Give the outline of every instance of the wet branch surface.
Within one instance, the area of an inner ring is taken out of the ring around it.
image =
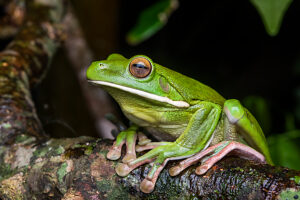
[[[107,140],[98,140],[94,138],[85,137],[58,139],[50,139],[44,133],[36,112],[34,104],[31,98],[30,89],[41,80],[45,74],[55,52],[62,40],[63,36],[62,22],[66,8],[66,1],[58,0],[27,0],[26,4],[27,14],[22,27],[12,42],[0,54],[0,199],[96,199],[191,199],[195,198],[206,199],[273,199],[277,197],[288,199],[295,199],[300,198],[300,172],[280,167],[274,167],[267,165],[257,165],[251,162],[233,157],[228,157],[217,164],[203,176],[198,176],[194,172],[196,166],[190,167],[178,176],[170,178],[168,170],[178,162],[172,160],[162,172],[157,182],[155,190],[150,194],[144,194],[139,189],[140,184],[150,170],[150,165],[142,166],[135,170],[126,177],[122,178],[116,175],[114,168],[118,162],[108,161],[105,157],[112,142]]]

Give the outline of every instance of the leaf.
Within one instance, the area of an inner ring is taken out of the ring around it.
[[[177,8],[179,4],[177,0],[160,0],[152,6],[141,12],[137,23],[127,35],[127,42],[132,45],[135,45],[147,39],[159,31],[166,24],[169,17],[173,11]]]
[[[293,131],[288,132],[281,134],[272,136],[267,138],[269,145],[270,152],[273,160],[275,164],[297,170],[300,170],[300,161],[299,163],[300,148],[299,144],[300,140],[300,130],[295,130]]]
[[[290,5],[292,1],[293,0],[250,0],[253,5],[255,6],[261,17],[264,24],[266,30],[270,36],[276,36],[278,33],[285,13]]]

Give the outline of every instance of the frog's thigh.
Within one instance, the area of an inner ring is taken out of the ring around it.
[[[260,145],[261,143],[265,143],[265,138],[263,133],[260,127],[252,115],[243,107],[239,101],[234,99],[231,99],[224,102],[224,111],[230,123],[235,125],[235,126],[239,128],[239,132],[243,137],[249,145],[257,149],[262,150],[262,146],[261,148]]]
[[[224,112],[226,115],[227,119],[231,125],[238,129],[239,134],[243,136],[243,137],[250,146],[255,147],[256,147],[257,150],[257,145],[260,141],[259,142],[258,138],[264,139],[264,136],[261,130],[259,131],[260,128],[258,124],[257,125],[253,123],[251,119],[248,118],[248,114],[246,110],[237,99],[230,99],[225,101],[224,106]]]

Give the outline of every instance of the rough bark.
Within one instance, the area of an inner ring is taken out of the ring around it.
[[[104,157],[113,142],[97,140],[86,137],[67,139],[52,139],[43,145],[36,146],[32,145],[32,138],[25,138],[9,147],[0,147],[0,160],[2,164],[0,170],[0,198],[5,199],[97,199],[209,199],[274,199],[279,197],[283,199],[297,199],[300,195],[300,185],[299,180],[300,172],[280,167],[274,167],[267,165],[258,165],[252,162],[232,157],[228,157],[217,164],[203,176],[198,176],[194,172],[196,166],[192,166],[176,177],[169,177],[168,169],[175,165],[177,161],[170,162],[162,172],[157,182],[155,190],[150,194],[144,194],[139,189],[139,185],[150,169],[149,165],[140,167],[132,172],[126,178],[117,177],[114,168],[117,162],[109,161]]]
[[[34,135],[37,139],[41,140],[47,138],[43,132],[41,124],[36,114],[34,104],[31,98],[30,87],[34,86],[43,76],[61,39],[62,33],[60,25],[64,14],[65,1],[59,0],[46,0],[42,1],[34,0],[27,0],[27,13],[25,21],[21,29],[13,41],[8,45],[4,51],[0,52],[0,128],[0,144],[12,144],[17,137],[24,134]]]

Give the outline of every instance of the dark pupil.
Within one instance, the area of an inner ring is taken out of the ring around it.
[[[147,75],[149,68],[145,65],[142,63],[134,63],[133,66],[133,70],[134,70],[137,77],[143,77]]]
[[[136,63],[132,65],[135,67],[141,69],[147,69],[148,67],[141,63]]]

